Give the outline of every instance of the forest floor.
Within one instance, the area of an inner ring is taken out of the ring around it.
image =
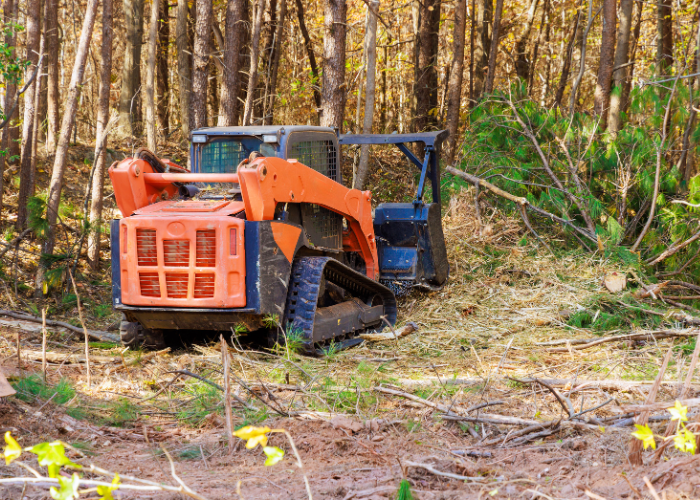
[[[673,403],[685,379],[695,342],[684,338],[646,338],[586,345],[574,341],[640,332],[674,331],[690,337],[699,334],[651,311],[665,311],[662,303],[639,298],[633,278],[623,292],[611,293],[601,284],[606,276],[636,273],[600,255],[560,251],[555,258],[522,230],[520,222],[484,205],[480,220],[475,213],[472,193],[453,199],[443,219],[452,276],[442,291],[430,293],[414,292],[399,301],[399,326],[416,322],[418,331],[396,340],[369,343],[322,358],[308,358],[285,348],[265,352],[241,337],[231,347],[235,394],[248,408],[234,402],[234,426],[253,424],[286,429],[294,439],[315,499],[394,499],[401,479],[407,478],[417,499],[507,498],[654,498],[643,482],[645,475],[665,498],[700,498],[700,460],[669,448],[659,462],[646,450],[643,466],[632,466],[627,459],[634,414],[627,405],[644,403],[670,348],[671,354],[656,401]],[[68,454],[78,463],[93,463],[113,471],[176,486],[163,447],[174,457],[177,474],[188,486],[208,499],[306,499],[303,478],[283,437],[272,435],[270,443],[287,451],[284,461],[266,468],[261,448],[247,450],[241,440],[231,450],[225,437],[222,392],[189,372],[222,386],[221,346],[216,339],[156,353],[126,351],[114,342],[90,343],[91,380],[88,386],[82,336],[60,328],[49,328],[49,361],[44,384],[41,359],[41,324],[0,316],[0,368],[18,392],[0,402],[0,432],[10,430],[23,446],[58,438],[74,447]],[[113,329],[118,319],[111,311],[108,275],[84,275],[77,282],[91,329]],[[40,305],[21,286],[17,296],[5,284],[0,307],[28,312],[49,306],[49,317],[78,325],[75,299]],[[662,435],[669,415],[662,408],[652,413],[651,427]],[[27,474],[18,465],[0,467],[0,478]],[[21,488],[0,488],[0,499],[20,499]],[[185,498],[170,493],[140,494],[120,498]],[[49,498],[37,489],[28,488],[23,498]],[[695,397],[699,387],[695,377],[688,397]],[[20,271],[15,280],[32,281]],[[557,249],[556,236],[549,243]]]

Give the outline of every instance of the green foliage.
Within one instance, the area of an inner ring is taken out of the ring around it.
[[[52,402],[59,405],[62,405],[72,400],[76,396],[76,391],[67,379],[61,379],[54,387],[45,383],[40,375],[33,374],[26,377],[21,378],[16,382],[12,384],[13,388],[17,391],[17,397],[26,402],[31,402],[38,398],[43,400],[47,400],[53,397]]]
[[[414,497],[411,491],[411,486],[407,479],[403,479],[401,482],[397,493],[396,500],[413,500]]]
[[[48,221],[45,217],[46,207],[46,194],[35,196],[29,198],[27,204],[27,226],[38,238],[43,239],[47,237],[49,229],[49,225]]]

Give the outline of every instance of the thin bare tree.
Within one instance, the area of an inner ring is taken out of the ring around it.
[[[190,130],[191,106],[190,102],[192,83],[192,59],[189,46],[188,13],[188,4],[187,0],[178,0],[177,5],[176,41],[178,68],[179,100],[179,105],[181,128],[183,137],[188,138]]]
[[[211,33],[211,26],[213,15],[213,8],[211,0],[196,0],[196,15],[194,45],[193,62],[193,70],[191,104],[193,121],[191,125],[193,129],[195,129],[207,126],[207,87],[209,75],[208,68]]]
[[[450,76],[448,90],[446,125],[449,133],[448,142],[448,147],[446,153],[445,160],[447,164],[452,164],[455,156],[457,146],[460,142],[458,136],[459,120],[461,108],[461,93],[463,80],[466,19],[466,0],[455,0],[453,47],[453,58],[450,71]]]
[[[438,90],[438,76],[437,71],[438,59],[441,0],[424,0],[421,4],[419,12],[420,23],[418,41],[419,49],[417,54],[418,58],[416,62],[416,79],[414,89],[414,130],[421,131],[437,126]]]
[[[46,52],[47,84],[47,117],[46,148],[47,152],[52,153],[55,151],[57,138],[60,124],[60,116],[59,71],[60,67],[59,60],[59,51],[58,4],[58,0],[46,0],[45,7],[45,28],[44,35],[46,39]]]
[[[265,125],[271,125],[273,121],[275,101],[277,96],[277,86],[279,67],[283,47],[282,43],[284,38],[285,28],[285,23],[287,12],[287,0],[279,0],[279,10],[273,43],[269,75],[266,82],[266,95],[264,111],[264,119],[263,121]]]
[[[617,41],[615,50],[613,74],[614,84],[614,89],[610,96],[610,104],[608,116],[608,128],[612,134],[616,134],[620,129],[622,124],[620,118],[623,104],[622,100],[623,88],[627,78],[628,72],[629,52],[632,21],[633,0],[620,0],[620,16]]]
[[[55,247],[56,229],[68,148],[77,113],[78,100],[85,70],[85,65],[88,54],[99,0],[88,0],[75,58],[72,74],[65,103],[61,131],[54,161],[47,203],[48,233],[42,247],[43,254],[52,254]],[[45,265],[40,264],[37,271],[35,295],[41,296],[44,290]]]
[[[223,60],[223,72],[218,123],[219,126],[232,126],[237,125],[239,110],[239,103],[238,98],[241,88],[241,49],[243,37],[244,0],[228,0],[225,21],[225,32]]]
[[[123,4],[125,32],[125,42],[122,71],[121,86],[119,105],[119,124],[123,133],[128,136],[132,136],[139,130],[135,127],[140,121],[140,115],[141,72],[140,68],[142,45],[144,0],[123,0]]]
[[[377,15],[380,1],[374,0],[367,4],[368,10],[368,14],[367,30],[365,34],[366,74],[366,84],[364,108],[363,128],[362,131],[365,134],[371,134],[374,117],[375,105],[376,75],[376,53],[377,31]],[[362,145],[361,148],[356,179],[353,187],[362,190],[368,177],[369,165],[369,145]]]
[[[342,129],[347,91],[345,87],[345,53],[347,10],[346,0],[324,0],[324,61],[322,79],[321,112],[320,121],[321,126]]]
[[[616,29],[616,13],[617,9],[616,0],[603,0],[603,22],[598,77],[594,97],[594,111],[600,118],[600,126],[603,131],[607,128],[607,120],[614,64]]]
[[[528,46],[536,12],[539,0],[531,0],[527,10],[527,16],[515,41],[514,47],[514,51],[516,59],[515,64],[516,73],[523,81],[528,82],[531,70],[535,61],[528,60],[529,50]]]
[[[160,4],[159,0],[152,0],[147,53],[145,92],[146,102],[146,114],[145,125],[147,137],[147,146],[151,151],[156,152],[157,147],[156,126],[156,104],[155,100],[156,80],[156,61],[158,46],[158,20],[160,8]]]
[[[110,90],[111,82],[113,31],[113,0],[102,0],[102,37],[100,71],[100,82],[98,102],[96,136],[97,137],[94,160],[94,170],[91,189],[89,218],[91,229],[88,238],[88,260],[93,269],[99,268],[100,250],[100,235],[99,226],[102,218],[104,185],[106,173],[106,136],[104,141],[100,141],[101,137],[106,134],[109,118]]]
[[[489,95],[493,91],[495,79],[496,63],[498,52],[499,40],[503,7],[503,0],[497,0],[495,9],[493,27],[493,33],[491,39],[491,44],[488,63],[488,70],[486,80],[484,87],[484,93]]]
[[[248,125],[252,124],[255,93],[257,88],[259,59],[260,55],[260,40],[263,14],[265,5],[265,0],[257,0],[255,3],[252,30],[252,37],[250,49],[250,60],[248,85],[242,125]]]
[[[169,4],[168,0],[157,0],[159,4],[158,27],[158,37],[156,59],[156,103],[158,123],[164,136],[170,133],[170,110],[169,57],[170,28],[169,15]]]
[[[313,85],[313,94],[317,112],[320,120],[322,99],[319,85],[320,81],[320,73],[313,48],[313,44],[306,25],[304,17],[304,9],[302,0],[295,0],[296,2],[297,19],[299,24],[300,31],[304,40],[304,44],[307,54],[312,75],[314,80]]]

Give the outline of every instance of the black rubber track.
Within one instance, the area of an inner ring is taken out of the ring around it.
[[[390,289],[330,257],[303,257],[295,260],[292,268],[283,323],[285,328],[303,332],[304,348],[308,354],[317,355],[323,354],[323,345],[320,350],[316,347],[321,343],[320,337],[314,335],[314,321],[317,311],[317,305],[322,283],[324,279],[346,290],[353,296],[367,303],[374,297],[379,296],[384,306],[384,317],[393,326],[396,321],[397,311],[395,295]],[[383,321],[378,324],[367,325],[363,330],[344,335],[335,342],[343,349],[363,342],[356,335],[383,328]]]

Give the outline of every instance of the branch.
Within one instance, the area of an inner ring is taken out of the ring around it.
[[[17,319],[39,323],[42,323],[42,318],[23,313],[0,309],[0,315],[12,317]],[[119,340],[116,336],[105,331],[88,330],[88,335],[97,340],[104,342],[118,342]],[[83,334],[83,330],[68,323],[61,321],[46,319],[46,325],[57,327],[62,327],[76,333]]]

